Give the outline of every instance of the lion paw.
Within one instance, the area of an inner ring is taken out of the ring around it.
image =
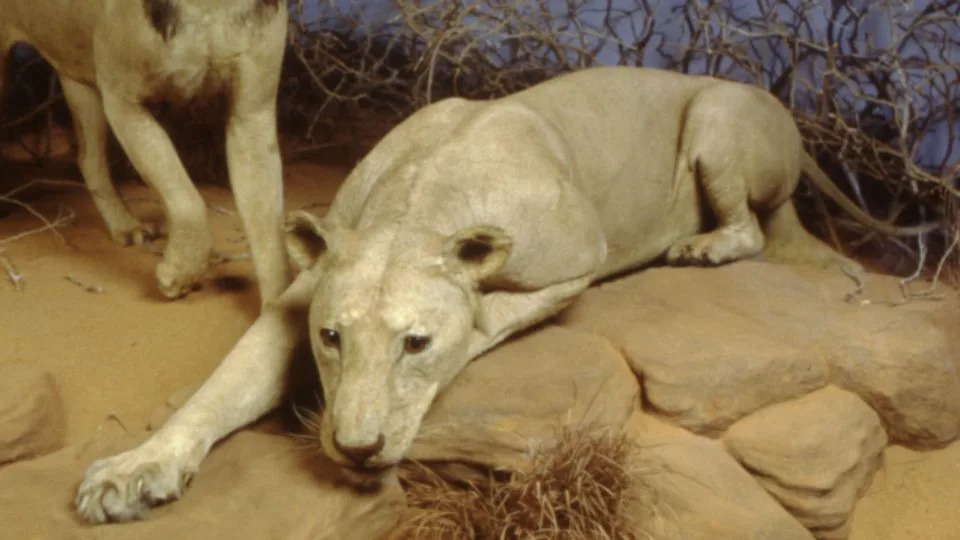
[[[178,250],[173,246],[168,244],[163,261],[157,266],[156,275],[159,289],[167,297],[173,299],[182,297],[198,287],[199,282],[208,270],[212,251],[208,242],[198,249]]]
[[[762,250],[764,241],[759,229],[736,230],[732,229],[720,229],[711,232],[683,238],[675,242],[668,250],[666,256],[667,262],[672,265],[709,265],[713,266],[755,255]]]
[[[110,234],[113,240],[117,243],[124,246],[140,246],[158,237],[158,231],[155,225],[141,223],[135,220],[133,223],[122,227],[110,229]]]
[[[105,201],[99,201],[98,209],[113,241],[124,246],[141,245],[158,236],[158,230],[155,224],[144,224],[130,214],[118,199],[113,205]]]
[[[124,246],[141,245],[157,237],[158,231],[156,225],[142,223],[130,213],[121,200],[115,197],[94,194],[94,202],[101,217],[113,241]]]
[[[158,266],[156,272],[158,287],[162,294],[170,299],[177,299],[185,296],[192,291],[199,288],[199,282],[206,270],[206,265],[200,268],[192,271],[182,270],[175,266],[162,261]]]
[[[718,265],[726,260],[715,244],[698,237],[691,237],[677,242],[670,247],[666,256],[668,263],[672,265]]]
[[[97,523],[128,521],[142,518],[151,507],[179,498],[184,488],[189,482],[191,475],[176,459],[151,456],[145,456],[142,447],[111,457],[99,460],[89,466],[78,489],[75,503],[78,513],[90,523]]]

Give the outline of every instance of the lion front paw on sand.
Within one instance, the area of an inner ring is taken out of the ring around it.
[[[150,507],[179,498],[193,474],[187,470],[181,460],[161,452],[150,452],[150,447],[142,446],[129,451],[97,461],[90,465],[76,495],[75,504],[79,513],[91,523],[102,523],[116,521],[129,521],[143,517]]]

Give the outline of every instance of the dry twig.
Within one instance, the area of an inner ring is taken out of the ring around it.
[[[8,279],[16,290],[21,293],[24,289],[24,276],[18,271],[10,260],[4,255],[4,251],[0,248],[0,265],[4,270]]]
[[[87,282],[83,281],[76,277],[72,274],[66,274],[64,278],[80,287],[84,291],[97,294],[101,294],[105,293],[105,289],[100,285]]]

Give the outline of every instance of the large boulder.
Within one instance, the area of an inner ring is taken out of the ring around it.
[[[846,538],[849,534],[849,525],[855,504],[866,489],[880,462],[881,454],[887,443],[887,437],[876,412],[855,395],[831,385],[803,397],[763,409],[735,423],[724,436],[726,447],[788,511],[821,539]]]
[[[812,540],[811,534],[761,487],[724,449],[720,442],[692,434],[644,413],[636,413],[626,424],[626,433],[637,446],[629,469],[634,471],[634,485],[625,511],[636,524],[638,538],[654,538],[660,540],[711,540],[727,538],[766,540]]]
[[[64,407],[57,384],[50,373],[30,363],[0,363],[0,431],[0,466],[18,460],[38,457],[59,449],[64,445],[66,424]]]
[[[645,398],[652,409],[679,425],[698,433],[716,436],[738,419],[762,407],[802,395],[825,385],[827,380],[826,366],[818,356],[794,340],[783,340],[783,320],[791,318],[793,305],[788,300],[781,305],[769,301],[766,295],[786,293],[806,284],[785,279],[768,265],[742,263],[719,268],[654,268],[589,290],[561,316],[563,326],[604,335],[621,348],[635,371],[642,376]],[[736,287],[746,281],[757,283],[757,289]],[[801,295],[808,296],[811,291],[799,291]]]
[[[834,383],[858,394],[879,413],[892,441],[917,449],[940,447],[956,439],[960,431],[960,390],[956,360],[957,348],[951,345],[951,337],[944,329],[916,310],[895,310],[888,308],[876,317],[862,317],[858,325],[846,324],[846,341],[839,343],[830,358],[830,370]],[[960,317],[952,322],[953,328],[960,328]]]
[[[815,391],[830,381],[857,394],[878,411],[892,441],[914,447],[939,446],[955,439],[960,432],[960,378],[950,329],[960,326],[957,310],[936,302],[914,302],[893,307],[887,302],[860,304],[844,302],[844,296],[853,291],[853,283],[837,270],[744,261],[716,268],[654,268],[588,290],[562,317],[563,326],[602,335],[621,348],[635,371],[642,377],[645,397],[652,410],[697,433],[718,436],[732,423],[755,410]],[[868,300],[900,289],[896,278],[869,274]]]
[[[556,326],[547,326],[537,331],[512,340],[473,361],[436,400],[425,417],[418,436],[407,457],[420,461],[458,461],[501,469],[521,470],[527,466],[536,450],[552,446],[565,428],[581,430],[600,429],[619,430],[639,402],[639,384],[621,355],[604,339]]]

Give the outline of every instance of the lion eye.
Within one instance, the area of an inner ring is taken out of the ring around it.
[[[320,333],[321,340],[324,345],[328,347],[338,349],[340,346],[340,336],[338,332],[334,330],[327,328],[321,328]]]
[[[420,336],[410,335],[405,338],[404,345],[404,349],[407,354],[416,354],[422,352],[430,343],[430,338],[426,336]]]

